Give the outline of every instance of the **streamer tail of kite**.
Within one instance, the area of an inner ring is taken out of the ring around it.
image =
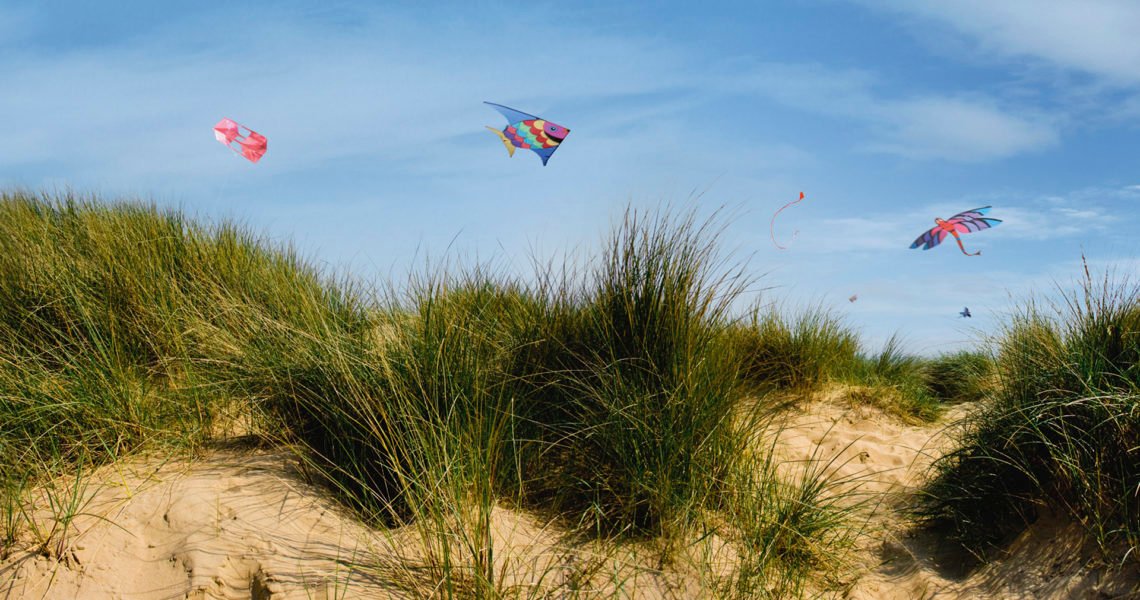
[[[938,245],[949,236],[953,236],[963,254],[970,256],[979,256],[981,251],[971,253],[966,251],[959,235],[996,227],[1002,220],[983,216],[993,207],[987,206],[959,213],[948,219],[935,218],[936,226],[919,236],[909,248],[914,249],[921,246],[923,250],[928,250]]]
[[[770,221],[770,235],[773,243],[779,250],[785,250],[788,248],[781,245],[776,240],[774,233],[774,222],[779,214],[785,209],[804,200],[806,195],[801,191],[798,199],[790,202],[783,206],[774,213]],[[795,240],[798,235],[798,230],[795,230],[789,243]]]
[[[224,145],[253,163],[257,163],[267,151],[267,139],[262,135],[228,118],[224,118],[214,126],[214,133],[217,140]]]
[[[507,149],[509,156],[513,157],[515,148],[528,149],[539,155],[544,166],[568,134],[570,130],[562,126],[529,114],[504,106],[489,102],[483,102],[494,108],[506,118],[508,124],[501,130],[489,126],[486,128],[496,135]]]

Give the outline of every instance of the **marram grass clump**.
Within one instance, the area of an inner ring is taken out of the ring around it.
[[[936,463],[936,477],[926,490],[920,514],[931,524],[945,529],[964,546],[982,556],[999,547],[1047,510],[1081,522],[1106,552],[1135,558],[1140,535],[1140,465],[1137,455],[1140,438],[1140,290],[1129,282],[1095,281],[1087,272],[1081,288],[1065,294],[1047,310],[1032,302],[1013,318],[1000,337],[997,363],[1000,382],[984,409],[971,421],[957,449]]]
[[[851,539],[844,514],[822,474],[780,482],[767,448],[754,446],[771,413],[752,401],[761,358],[748,353],[730,309],[748,279],[716,253],[717,220],[698,222],[692,214],[628,211],[594,261],[579,269],[550,264],[525,281],[488,268],[429,268],[402,285],[375,290],[315,269],[286,246],[273,245],[230,223],[203,226],[175,211],[139,204],[13,192],[0,197],[0,552],[6,552],[32,523],[21,498],[30,488],[65,474],[79,502],[88,468],[145,448],[192,449],[204,446],[236,408],[264,443],[292,445],[312,474],[366,521],[381,526],[415,524],[427,551],[427,565],[417,577],[443,596],[501,597],[503,576],[495,571],[491,514],[497,505],[523,507],[557,521],[578,536],[650,541],[668,562],[687,535],[719,529],[723,538],[738,541],[745,572],[715,575],[737,597],[793,595],[810,573],[826,570]],[[830,329],[822,334],[849,360],[850,333]],[[41,540],[44,551],[62,553],[67,525]],[[831,368],[810,367],[796,375],[804,385]],[[812,545],[810,554],[790,551],[801,540]],[[62,502],[60,517],[75,513],[73,503]],[[827,362],[818,349],[802,355]],[[751,557],[751,548],[766,548],[762,558]]]
[[[246,374],[265,370],[257,362],[266,355],[300,353],[303,349],[289,342],[261,352],[268,334],[285,332],[290,339],[322,337],[329,328],[358,329],[365,318],[353,296],[304,263],[287,247],[272,246],[234,225],[202,226],[176,212],[136,203],[103,204],[94,199],[10,192],[0,194],[0,506],[4,508],[4,538],[13,540],[20,525],[19,498],[26,489],[61,473],[86,473],[85,465],[107,462],[145,445],[193,448],[208,440],[218,416],[238,403],[253,406],[280,390],[281,381],[255,387]]]
[[[24,193],[0,194],[0,460],[8,480],[22,466],[86,456],[112,457],[154,437],[193,442],[204,440],[221,401],[249,395],[234,378],[247,368],[251,347],[268,328],[301,331],[325,320],[341,323],[362,318],[352,301],[288,249],[273,247],[231,225],[201,226],[173,211],[137,204],[103,204],[90,199],[40,197]]]
[[[850,373],[857,361],[859,342],[857,336],[839,315],[821,306],[809,307],[790,317],[787,311],[774,306],[764,308],[756,307],[751,312],[749,321],[735,328],[734,332],[743,363],[742,374],[745,380],[757,390],[806,390],[820,386]]]
[[[679,217],[628,212],[591,268],[576,280],[560,280],[558,288],[542,290],[550,310],[525,350],[525,380],[538,383],[526,392],[526,420],[535,424],[535,437],[543,442],[533,462],[536,477],[526,483],[530,490],[580,514],[594,526],[609,531],[658,532],[665,523],[693,511],[715,493],[728,472],[735,468],[743,438],[730,422],[741,395],[738,360],[729,335],[731,303],[743,290],[747,280],[717,257],[715,222],[696,223],[691,215]]]

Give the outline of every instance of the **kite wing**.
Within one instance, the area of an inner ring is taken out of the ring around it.
[[[983,207],[964,211],[955,215],[947,220],[952,220],[962,218],[980,218],[987,214],[992,207],[993,206],[987,206]]]
[[[484,101],[484,103],[490,105],[503,115],[507,120],[509,124],[514,124],[522,121],[539,119],[540,118],[502,105]]]
[[[542,160],[544,167],[556,149],[557,150],[559,146],[554,146],[547,148],[532,148],[532,150],[540,156]]]
[[[914,249],[922,246],[922,250],[928,250],[940,244],[947,237],[947,231],[939,226],[937,226],[921,234],[912,244],[909,248]]]
[[[983,217],[992,207],[986,206],[980,208],[968,210],[957,214],[946,221],[953,224],[958,233],[967,233],[974,232],[993,227],[1002,222],[998,219]]]

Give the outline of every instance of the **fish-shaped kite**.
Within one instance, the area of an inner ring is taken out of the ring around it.
[[[781,246],[776,240],[774,234],[774,222],[777,216],[785,209],[804,200],[806,195],[801,191],[798,199],[787,203],[774,213],[770,221],[770,236],[774,245],[781,250],[786,250],[786,246]],[[799,233],[797,229],[793,234],[791,241],[794,241]]]
[[[262,135],[228,118],[224,118],[214,126],[215,137],[221,143],[227,146],[236,153],[240,154],[253,163],[257,163],[267,151],[267,139]]]
[[[540,118],[502,105],[484,102],[496,109],[506,118],[508,125],[501,130],[489,126],[486,128],[499,137],[512,157],[516,148],[530,149],[540,156],[544,166],[571,130]]]
[[[949,234],[954,237],[963,253],[968,256],[979,256],[981,252],[970,253],[966,252],[959,235],[991,228],[1002,222],[998,219],[983,217],[992,207],[986,206],[959,213],[946,220],[935,218],[936,226],[919,236],[909,248],[913,249],[921,246],[924,251],[939,245]]]

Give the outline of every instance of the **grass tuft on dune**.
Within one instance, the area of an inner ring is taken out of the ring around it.
[[[1140,288],[1126,281],[1115,281],[1106,274],[1099,282],[1087,270],[1080,288],[1062,293],[1061,300],[1044,306],[1031,301],[1013,318],[999,337],[998,374],[1000,385],[970,423],[957,449],[936,463],[936,477],[925,491],[920,514],[932,525],[947,531],[953,539],[980,556],[990,555],[1047,510],[1079,522],[1109,555],[1134,556],[1140,537],[1140,465],[1136,453],[1140,445],[1140,411],[1137,403],[1140,386]]]
[[[175,211],[134,203],[9,191],[0,197],[0,536],[7,551],[33,523],[21,499],[33,487],[66,475],[80,491],[89,468],[150,446],[189,451],[203,446],[237,412],[263,441],[296,446],[309,471],[366,521],[379,526],[414,524],[427,548],[427,578],[446,595],[501,596],[503,575],[495,572],[491,512],[499,505],[520,506],[555,519],[579,536],[649,543],[668,563],[695,531],[740,541],[738,557],[752,570],[726,575],[705,564],[703,572],[736,595],[784,595],[846,551],[848,522],[822,472],[782,482],[757,441],[771,414],[749,400],[768,386],[756,384],[755,362],[738,341],[742,324],[729,312],[748,280],[717,253],[718,220],[698,222],[692,213],[627,211],[596,258],[578,270],[551,263],[524,282],[488,267],[427,269],[400,286],[374,290],[316,269],[287,246],[271,244],[230,223],[202,226]],[[44,552],[63,553],[64,531],[35,531]],[[785,551],[790,540],[808,540],[810,553]],[[78,510],[61,496],[57,522]],[[767,548],[761,561],[746,549]]]

